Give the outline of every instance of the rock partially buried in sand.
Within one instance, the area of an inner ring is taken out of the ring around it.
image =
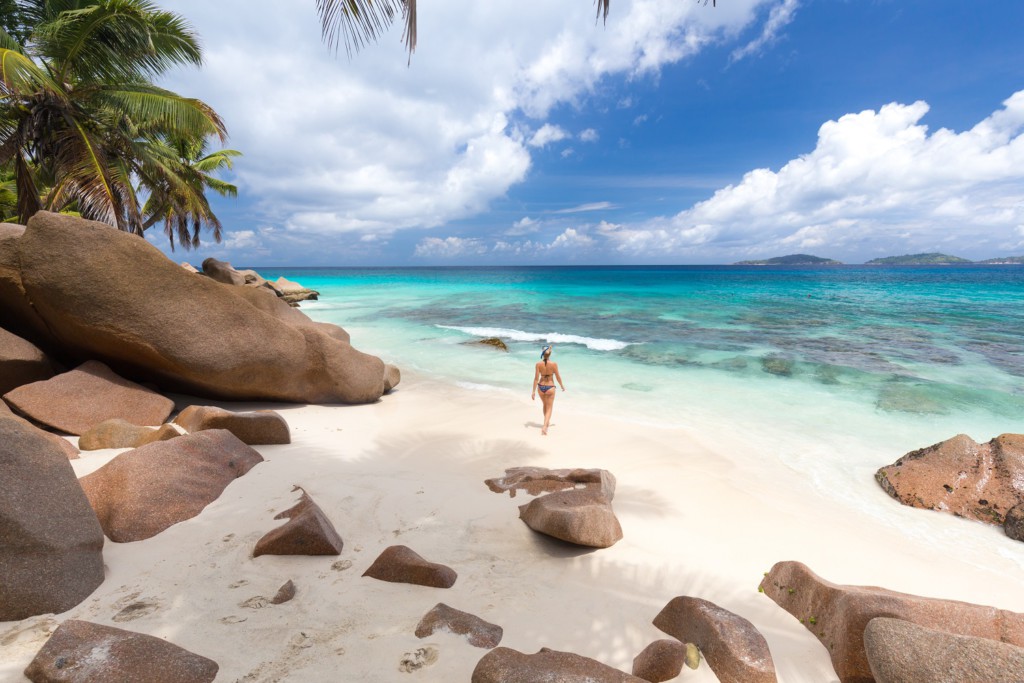
[[[293,599],[296,594],[296,587],[291,579],[281,586],[275,596],[271,599],[270,603],[276,605],[285,603]]]
[[[443,603],[437,603],[421,620],[416,628],[415,635],[420,638],[425,638],[433,634],[438,630],[458,635],[466,636],[467,641],[473,646],[487,649],[496,647],[501,641],[503,634],[502,628],[473,615],[453,608]]]
[[[576,545],[598,548],[608,548],[623,538],[621,527],[607,498],[597,491],[585,489],[554,492],[544,495],[520,507],[520,518],[533,530]]]
[[[302,403],[369,403],[381,398],[384,386],[384,364],[379,358],[358,352],[343,339],[348,336],[338,327],[314,322],[264,288],[227,286],[189,273],[145,241],[101,223],[41,211],[33,217],[23,235],[9,239],[0,236],[0,305],[16,321],[4,326],[45,349],[56,348],[64,355],[104,361],[119,373],[134,380],[156,382],[162,389],[232,400],[279,400]]]
[[[253,552],[253,558],[265,554],[276,555],[305,555],[309,556],[330,555],[339,555],[343,548],[343,541],[323,511],[303,490],[301,497],[296,505],[277,515],[273,519],[289,519],[287,523],[265,534],[257,543]]]
[[[878,469],[875,479],[889,495],[906,505],[945,512],[990,524],[1004,524],[1005,516],[1010,509],[1024,502],[1024,453],[1024,434],[1003,434],[984,444],[979,444],[969,437],[961,434],[940,443],[906,454],[891,465]]]
[[[608,470],[598,469],[551,469],[539,467],[515,467],[506,469],[504,477],[488,479],[484,482],[491,491],[498,493],[508,492],[510,496],[514,498],[518,490],[524,490],[531,495],[536,495],[569,489],[582,488],[596,490],[604,495],[610,501],[614,498],[616,479]]]
[[[392,364],[385,364],[385,385],[384,392],[387,393],[391,392],[401,381],[401,376],[400,369],[396,366]]]
[[[219,668],[216,662],[191,652],[159,638],[139,633],[79,620],[68,620],[59,626],[23,673],[34,683],[134,682],[143,683],[211,683],[215,678]]]
[[[692,643],[697,646],[721,683],[777,683],[774,664],[766,640],[750,621],[703,599],[685,596],[680,596],[672,599],[653,621],[655,626],[684,643]]]
[[[79,448],[86,451],[110,448],[133,448],[159,441],[166,441],[181,435],[179,431],[169,424],[162,425],[158,428],[138,426],[121,419],[111,419],[103,422],[88,430],[79,437]]]
[[[0,329],[0,396],[19,386],[48,379],[55,374],[54,364],[40,349],[30,342],[1,328]]]
[[[865,629],[864,645],[875,683],[920,683],[948,681],[952,683],[1021,683],[1024,679],[1024,648],[988,639],[957,635],[926,628],[897,619],[879,617],[871,620]]]
[[[174,419],[174,423],[191,433],[211,429],[226,429],[248,445],[290,444],[290,437],[288,424],[280,414],[271,410],[266,410],[243,412],[234,412],[213,406],[192,406],[187,407]]]
[[[4,398],[15,410],[37,422],[67,433],[78,435],[107,420],[118,418],[136,425],[158,425],[163,423],[175,407],[172,401],[140,385],[120,377],[99,361],[88,361],[75,369],[47,380],[21,386],[6,394]]]
[[[129,542],[143,540],[154,536],[172,525],[196,516],[209,504],[218,498],[228,485],[264,459],[256,451],[225,430],[211,430],[183,436],[169,441],[152,443],[121,454],[94,472],[79,480],[107,536],[115,542]]]
[[[458,578],[456,572],[449,567],[428,561],[406,546],[396,545],[386,548],[363,575],[383,581],[403,583],[439,588],[450,588]]]
[[[479,661],[472,674],[471,683],[540,683],[550,681],[560,683],[644,683],[643,679],[630,675],[589,658],[572,653],[556,651],[545,648],[531,656],[506,647],[498,647],[487,654]]]
[[[651,683],[660,683],[674,679],[681,673],[686,657],[686,645],[678,640],[663,639],[654,642],[647,646],[633,661],[632,674]]]
[[[43,436],[41,431],[12,416],[0,414],[0,534],[0,622],[19,620],[39,614],[64,612],[83,601],[104,579],[102,551],[103,533],[64,452]]]
[[[1024,647],[1024,615],[991,607],[956,601],[921,597],[897,592],[878,587],[837,585],[820,578],[801,562],[778,562],[765,577],[760,586],[764,593],[805,625],[827,649],[841,683],[869,683],[874,680],[864,648],[864,633],[868,623],[876,617],[892,617],[941,631],[1006,642]]]

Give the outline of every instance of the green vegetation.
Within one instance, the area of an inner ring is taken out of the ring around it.
[[[1024,256],[1011,256],[1007,257],[999,257],[976,262],[980,264],[999,265],[1006,265],[1010,264],[1017,265],[1024,265]]]
[[[732,265],[784,265],[788,266],[799,265],[842,265],[840,261],[824,258],[806,254],[794,254],[783,256],[760,260],[750,260],[738,262]]]
[[[922,253],[919,254],[896,256],[872,259],[866,262],[866,265],[932,265],[963,264],[972,263],[970,260],[954,256],[938,253]]]
[[[219,242],[221,226],[206,197],[206,190],[233,197],[237,189],[210,174],[230,165],[239,153],[233,150],[206,153],[210,138],[226,139],[226,126],[214,110],[203,102],[158,87],[152,82],[173,67],[202,64],[198,38],[182,16],[159,9],[148,0],[0,0],[0,139],[0,184],[12,181],[16,199],[13,211],[6,193],[0,191],[0,209],[23,223],[40,209],[74,213],[137,234],[161,222],[173,248],[175,238],[187,248],[199,245],[201,230],[209,230]]]
[[[397,16],[401,15],[405,25],[403,39],[410,56],[415,51],[417,39],[417,0],[316,0],[317,8],[321,18],[324,40],[332,47],[343,41],[350,55],[367,43],[374,41],[391,26]],[[610,9],[610,0],[596,0],[597,16],[606,20]],[[709,0],[696,0],[706,6]],[[716,6],[716,0],[711,0],[712,6]]]

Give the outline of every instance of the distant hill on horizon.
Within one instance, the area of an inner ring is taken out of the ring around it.
[[[939,253],[922,253],[915,254],[877,258],[866,262],[865,265],[931,265],[964,264],[973,263],[972,261],[960,257]]]
[[[993,265],[1006,264],[1011,264],[1020,265],[1024,264],[1024,256],[1010,256],[1006,257],[997,257],[976,262],[976,263]]]
[[[759,260],[746,260],[735,263],[732,265],[842,265],[842,262],[834,260],[806,254],[792,254],[783,256]]]

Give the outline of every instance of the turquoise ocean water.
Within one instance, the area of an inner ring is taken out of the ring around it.
[[[302,305],[312,318],[342,325],[352,334],[354,345],[411,371],[483,392],[518,392],[528,398],[533,368],[543,344],[552,342],[569,392],[558,396],[563,405],[609,415],[638,424],[671,424],[706,434],[728,434],[810,476],[835,477],[839,461],[869,472],[906,452],[964,432],[983,442],[1002,432],[1024,432],[1024,266],[766,268],[729,266],[677,267],[427,268],[383,269],[259,269],[269,279],[282,275],[322,292],[320,301]],[[509,354],[463,344],[492,335],[508,342]]]

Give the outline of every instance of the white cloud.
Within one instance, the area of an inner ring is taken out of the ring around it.
[[[481,239],[469,238],[450,237],[444,238],[428,237],[421,240],[414,249],[414,257],[421,258],[452,259],[458,257],[483,254],[488,250]]]
[[[581,141],[590,143],[598,141],[599,137],[598,131],[592,128],[589,128],[584,130],[579,134],[579,138]]]
[[[787,163],[780,170],[756,169],[747,173],[739,183],[718,190],[711,198],[673,216],[621,227],[607,237],[621,252],[636,254],[665,252],[690,253],[700,245],[702,254],[727,256],[756,245],[765,253],[791,246],[866,249],[856,245],[870,242],[878,249],[930,250],[940,243],[971,252],[989,238],[1008,238],[1014,227],[1024,222],[1024,90],[1004,101],[1005,106],[969,130],[958,133],[943,128],[932,132],[920,122],[929,109],[927,103],[892,104],[839,118],[821,125],[816,149]]]
[[[602,201],[600,202],[588,203],[569,208],[554,211],[551,213],[560,214],[569,214],[603,210],[608,209],[615,208],[612,202]]]
[[[799,0],[783,0],[772,8],[759,36],[744,46],[733,51],[730,58],[734,62],[760,52],[765,46],[774,42],[783,28],[792,22],[799,7]]]
[[[471,0],[435,0],[420,7],[419,47],[409,67],[399,41],[399,26],[349,60],[334,56],[322,43],[314,2],[249,1],[240,13],[237,3],[179,0],[173,6],[195,25],[207,49],[204,69],[173,74],[164,85],[207,101],[223,116],[232,135],[229,145],[244,152],[231,177],[244,197],[259,203],[256,220],[283,226],[289,233],[386,233],[405,228],[429,228],[479,213],[527,176],[532,148],[518,126],[508,123],[527,113],[540,128],[529,141],[538,144],[558,131],[546,121],[550,108],[560,104],[578,105],[606,75],[650,73],[695,53],[718,36],[733,35],[756,19],[757,9],[772,0],[736,0],[714,10],[678,0],[617,0],[607,26],[595,25],[589,3],[528,0],[488,4],[484,12]]]
[[[594,240],[590,237],[574,228],[567,228],[564,232],[557,236],[551,244],[551,248],[572,249],[576,249],[589,247],[594,244]]]
[[[550,124],[545,124],[536,131],[529,141],[529,147],[542,148],[554,142],[560,141],[570,137],[570,134],[562,128],[558,126]]]
[[[561,158],[565,159],[573,155],[574,153],[574,149],[572,148],[565,148],[560,154]]]

